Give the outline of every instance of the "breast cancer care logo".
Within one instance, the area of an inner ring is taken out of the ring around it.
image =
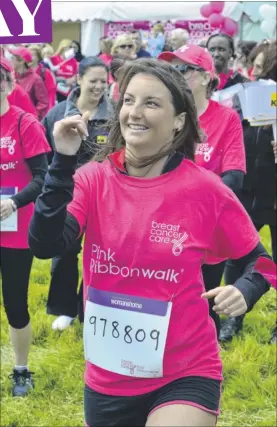
[[[51,5],[51,0],[0,0],[0,44],[42,43],[52,42],[52,28]]]
[[[177,241],[177,239],[173,239],[172,242],[173,243],[172,252],[175,256],[180,256],[183,250],[183,243],[187,240],[188,236],[189,235],[185,232]]]

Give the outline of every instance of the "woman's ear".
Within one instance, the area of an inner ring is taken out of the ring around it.
[[[186,113],[180,113],[175,119],[174,129],[176,132],[180,132],[183,128],[185,124],[186,117]]]

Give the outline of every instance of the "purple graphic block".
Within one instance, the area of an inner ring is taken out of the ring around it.
[[[40,43],[52,42],[52,27],[51,4],[51,0],[0,0],[0,44]]]

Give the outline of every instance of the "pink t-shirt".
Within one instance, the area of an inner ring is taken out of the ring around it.
[[[85,380],[89,387],[101,393],[112,395],[139,395],[158,388],[178,378],[189,376],[200,376],[222,380],[222,368],[214,323],[209,314],[208,302],[201,298],[204,288],[201,266],[208,263],[212,264],[230,258],[240,258],[255,248],[259,241],[259,236],[248,215],[232,191],[227,188],[216,175],[185,159],[174,171],[150,179],[131,177],[121,173],[123,156],[121,152],[113,155],[101,164],[90,162],[76,171],[74,197],[67,210],[75,217],[85,235],[83,268],[85,297],[90,286],[96,289],[165,301],[172,301],[172,310],[165,350],[162,378],[135,378],[110,372],[87,362]],[[181,251],[174,253],[176,242],[181,241]]]
[[[20,109],[14,106],[10,106],[9,111],[0,117],[0,138],[1,160],[0,171],[1,187],[18,188],[19,193],[32,179],[32,174],[25,160],[26,159],[51,151],[46,139],[43,126],[39,122],[31,113],[25,113]],[[33,203],[18,209],[18,232],[1,232],[1,246],[3,247],[23,249],[28,247],[28,229],[30,220],[33,213]],[[18,124],[19,118],[23,114],[20,125],[20,137],[18,130]]]
[[[205,135],[203,143],[197,145],[196,149],[195,158],[196,164],[215,173],[219,176],[227,171],[236,170],[246,172],[246,160],[242,126],[239,116],[236,111],[209,99],[209,104],[207,109],[199,118],[201,128]]]

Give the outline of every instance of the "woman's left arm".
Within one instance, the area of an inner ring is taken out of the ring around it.
[[[262,296],[269,290],[270,286],[268,282],[261,272],[255,271],[255,266],[260,257],[266,258],[272,261],[271,258],[261,243],[258,243],[254,250],[243,257],[235,260],[233,260],[237,268],[241,273],[240,277],[234,284],[216,288],[203,294],[203,297],[208,299],[215,298],[215,306],[212,308],[219,314],[223,314],[235,317],[250,311]]]
[[[44,178],[47,172],[48,168],[47,155],[45,154],[40,154],[30,158],[25,159],[31,171],[32,175],[32,179],[29,184],[14,196],[10,197],[13,201],[18,209],[24,207],[30,203],[35,201],[41,192],[44,182]]]

